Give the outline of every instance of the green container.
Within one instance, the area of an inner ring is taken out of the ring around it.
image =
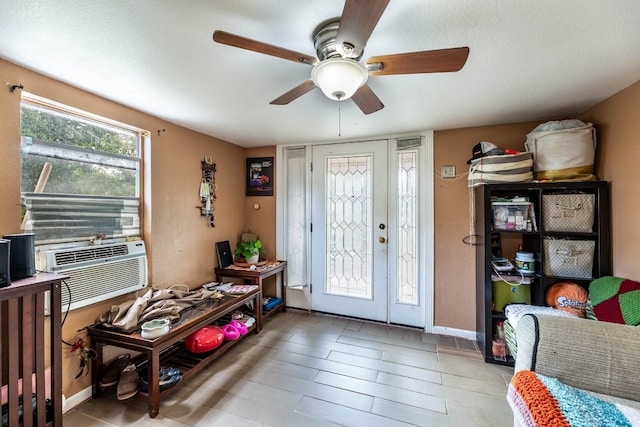
[[[505,305],[512,303],[516,303],[531,304],[531,296],[530,285],[526,284],[522,284],[518,285],[506,283],[505,281],[492,281],[494,311],[503,312]]]

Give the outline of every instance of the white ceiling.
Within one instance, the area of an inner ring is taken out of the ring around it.
[[[422,131],[546,119],[577,114],[640,79],[640,0],[392,0],[373,32],[364,51],[363,62],[370,56],[464,46],[471,48],[465,68],[456,73],[377,76],[367,82],[386,106],[383,110],[365,116],[350,99],[341,103],[340,124],[337,102],[327,99],[318,88],[285,106],[268,105],[270,101],[310,78],[310,66],[215,43],[211,35],[217,29],[315,56],[311,33],[320,22],[341,16],[344,0],[327,0],[0,0],[0,57],[17,64],[174,123],[247,147],[356,139]]]

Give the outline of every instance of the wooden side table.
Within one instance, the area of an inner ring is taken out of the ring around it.
[[[222,282],[224,278],[239,279],[251,284],[258,284],[262,293],[263,280],[269,277],[280,274],[280,293],[281,303],[277,306],[267,312],[263,312],[263,310],[258,310],[260,314],[259,324],[262,325],[262,321],[279,311],[286,312],[286,293],[287,271],[287,262],[280,260],[273,263],[262,266],[258,266],[255,270],[245,267],[240,267],[233,265],[226,268],[215,268],[216,281]]]

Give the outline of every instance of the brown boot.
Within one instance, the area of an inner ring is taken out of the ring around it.
[[[122,372],[129,364],[131,359],[130,354],[126,353],[119,355],[115,358],[110,361],[106,366],[102,376],[98,384],[103,388],[109,387],[117,384],[119,379]]]
[[[139,385],[139,375],[135,364],[130,364],[123,370],[118,382],[117,389],[117,400],[124,400],[132,397],[136,395],[138,391]]]

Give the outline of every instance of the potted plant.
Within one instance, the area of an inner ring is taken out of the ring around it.
[[[262,250],[262,243],[256,239],[246,241],[238,241],[234,254],[237,259],[244,259],[245,262],[249,264],[256,264],[259,260],[259,255]]]

